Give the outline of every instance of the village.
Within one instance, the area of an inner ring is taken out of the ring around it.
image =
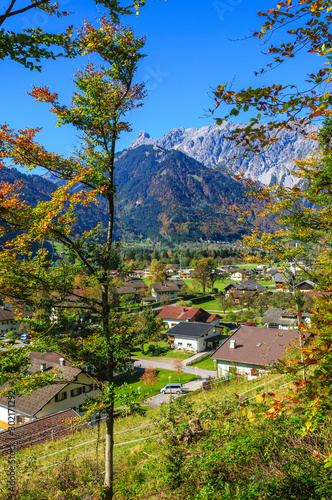
[[[150,269],[129,271],[127,277],[116,271],[112,272],[120,309],[125,308],[130,314],[138,317],[147,311],[154,316],[155,326],[151,339],[147,331],[140,344],[133,351],[125,372],[118,375],[119,387],[125,382],[130,384],[133,390],[144,397],[141,403],[155,406],[155,400],[165,381],[172,382],[182,379],[184,389],[192,387],[203,387],[206,382],[226,380],[234,377],[252,380],[275,372],[275,364],[293,354],[299,358],[307,337],[306,328],[310,326],[311,315],[308,311],[315,296],[324,295],[317,291],[314,283],[305,278],[307,267],[303,262],[294,267],[280,265],[271,268],[263,264],[255,266],[246,264],[217,267],[204,258],[197,262],[196,268],[181,269],[179,265],[165,266],[153,259]],[[30,395],[16,398],[15,407],[10,415],[7,397],[0,397],[0,446],[7,443],[10,423],[20,427],[26,448],[35,443],[29,438],[42,429],[44,439],[63,435],[66,431],[65,420],[86,414],[85,402],[87,397],[98,396],[99,388],[93,369],[83,366],[74,367],[71,359],[58,352],[41,353],[30,350],[31,373],[58,371],[58,382],[35,390]],[[4,301],[0,313],[0,330],[3,342],[16,346],[29,345],[33,349],[34,339],[24,318],[31,318],[31,313],[19,311],[9,302]],[[78,299],[74,296],[65,298],[72,304]],[[299,315],[299,303],[303,308]],[[85,341],[78,336],[77,342]],[[201,293],[194,292],[201,287]],[[213,293],[206,293],[209,287]],[[161,282],[154,283],[154,278]]]

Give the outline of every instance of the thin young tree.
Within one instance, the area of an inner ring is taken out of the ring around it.
[[[47,88],[34,88],[31,94],[36,100],[51,103],[51,110],[57,117],[58,125],[70,124],[80,132],[80,142],[74,154],[69,158],[48,151],[35,140],[38,129],[12,130],[5,124],[0,127],[0,161],[4,167],[8,162],[29,169],[42,166],[64,182],[57,188],[49,201],[38,202],[34,207],[27,205],[20,193],[23,184],[10,185],[4,181],[0,185],[0,235],[7,237],[0,253],[0,284],[2,293],[15,299],[17,305],[30,308],[35,313],[31,325],[36,337],[33,348],[42,352],[57,350],[95,377],[101,395],[87,402],[87,416],[102,410],[106,416],[105,480],[105,498],[113,499],[113,415],[115,395],[114,373],[124,370],[134,343],[133,332],[129,319],[114,312],[114,284],[111,277],[112,259],[118,248],[113,240],[115,187],[114,178],[116,142],[121,132],[130,131],[130,125],[122,119],[128,111],[142,104],[144,93],[143,84],[134,83],[133,79],[145,40],[134,35],[132,29],[112,23],[104,16],[98,29],[87,22],[78,34],[78,49],[83,54],[96,54],[103,63],[99,67],[89,64],[75,75],[74,81],[76,88],[70,107],[58,103],[58,96]],[[2,381],[11,380],[12,389],[18,394],[26,393],[35,387],[52,382],[56,374],[29,374],[27,354],[24,349],[1,352]],[[95,203],[101,203],[107,212],[107,227],[98,226],[77,236],[76,218],[84,210],[92,210]],[[68,257],[58,259],[54,266],[44,242],[61,243]],[[77,288],[77,275],[86,292],[80,294]],[[77,325],[77,311],[84,314],[84,321]]]

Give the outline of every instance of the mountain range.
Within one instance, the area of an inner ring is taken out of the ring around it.
[[[317,148],[317,141],[307,138],[292,130],[282,130],[278,135],[278,141],[272,143],[269,149],[260,155],[245,156],[243,147],[236,146],[234,141],[227,139],[237,127],[245,127],[249,124],[235,124],[226,120],[220,125],[215,124],[208,126],[186,129],[182,127],[173,129],[159,139],[154,139],[146,132],[142,131],[130,147],[134,148],[144,145],[152,145],[166,149],[175,149],[182,152],[200,162],[209,168],[217,168],[223,171],[241,170],[246,178],[268,185],[280,182],[285,186],[291,187],[298,183],[298,179],[291,173],[295,166],[292,159],[301,159],[307,156]],[[311,125],[306,128],[306,134],[310,135],[318,131],[317,126]]]
[[[137,139],[128,149],[116,154],[115,181],[117,185],[115,238],[124,240],[128,238],[162,238],[176,241],[206,239],[224,241],[237,240],[256,224],[263,230],[272,230],[277,227],[272,217],[256,218],[255,202],[244,196],[244,186],[228,171],[234,155],[240,156],[241,149],[237,149],[233,142],[225,139],[236,126],[228,121],[221,126],[214,125],[197,129],[174,129],[156,141],[142,131]],[[273,144],[266,156],[239,159],[238,164],[246,176],[265,183],[272,183],[278,180],[289,186],[294,185],[295,179],[291,172],[292,157],[303,158],[316,148],[316,141],[306,139],[291,131],[281,133],[280,142]],[[42,176],[21,174],[15,168],[0,169],[0,180],[14,182],[21,177],[24,183],[23,197],[34,207],[38,201],[47,201],[61,181],[48,173]],[[106,206],[102,198],[100,204],[79,209],[75,232],[80,233],[95,226],[100,222],[104,227],[107,219]],[[249,221],[239,221],[239,213],[244,210],[249,211]]]
[[[262,230],[276,226],[269,218],[255,219],[255,204],[244,196],[244,186],[230,175],[218,170],[209,168],[178,150],[166,150],[156,146],[147,145],[128,149],[119,154],[116,161],[115,180],[118,187],[116,205],[118,224],[120,219],[123,227],[146,236],[171,238],[176,241],[204,239],[219,240],[233,240],[250,231],[250,223],[238,220],[241,210],[249,210],[251,224],[257,223]]]

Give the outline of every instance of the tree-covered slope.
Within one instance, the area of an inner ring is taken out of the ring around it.
[[[143,146],[127,150],[118,155],[116,166],[116,182],[118,186],[117,205],[117,214],[123,223],[146,236],[154,237],[158,235],[178,239],[192,239],[205,238],[219,240],[227,240],[236,239],[248,231],[249,227],[238,221],[238,212],[247,209],[252,213],[252,222],[271,228],[271,222],[265,219],[255,222],[254,208],[249,199],[243,196],[243,186],[232,177],[217,170],[207,168],[199,162],[176,150],[167,151],[155,146]],[[234,206],[238,208],[232,213]]]

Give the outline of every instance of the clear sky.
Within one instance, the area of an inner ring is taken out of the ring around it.
[[[218,85],[234,80],[234,87],[239,88],[270,83],[274,80],[283,83],[289,83],[289,74],[298,83],[304,80],[307,56],[303,54],[297,61],[292,60],[277,70],[256,79],[253,72],[268,63],[268,58],[260,53],[267,48],[256,38],[243,39],[259,28],[261,20],[256,12],[275,6],[276,1],[214,0],[147,0],[147,6],[142,9],[139,16],[126,16],[123,23],[132,25],[137,35],[147,35],[145,50],[147,57],[141,61],[137,75],[137,81],[145,80],[148,94],[143,107],[132,112],[129,117],[134,131],[122,136],[118,144],[118,150],[128,147],[142,129],[156,139],[170,130],[181,126],[187,128],[214,124],[213,116],[204,116],[213,104],[210,91]],[[43,61],[43,72],[30,71],[9,60],[0,62],[0,120],[16,128],[43,126],[43,130],[39,135],[39,141],[47,148],[63,154],[71,153],[76,140],[75,131],[67,126],[55,129],[55,118],[48,110],[48,105],[36,102],[25,93],[34,85],[40,86],[49,85],[51,92],[58,92],[60,103],[69,104],[73,88],[72,79],[74,73],[82,67],[83,61],[78,59],[70,60]],[[3,28],[17,30],[38,26],[47,31],[59,31],[70,22],[80,27],[84,18],[91,20],[101,17],[103,11],[90,0],[59,0],[60,8],[75,13],[71,16],[61,20],[50,18],[43,12],[34,10],[7,21]],[[248,113],[238,119],[246,121],[252,116]],[[220,108],[217,116],[221,116],[228,110]]]

